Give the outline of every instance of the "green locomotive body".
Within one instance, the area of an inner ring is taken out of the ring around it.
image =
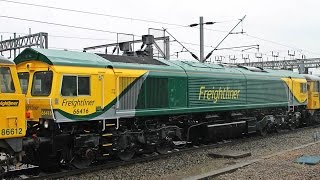
[[[40,160],[35,163],[43,166],[47,166],[46,162],[53,157],[59,162],[68,162],[78,158],[76,162],[84,160],[91,162],[116,153],[123,161],[132,158],[133,154],[138,151],[154,148],[161,153],[166,153],[169,147],[175,146],[174,142],[189,143],[209,141],[240,136],[244,134],[259,132],[263,134],[268,131],[282,127],[294,128],[304,123],[307,101],[307,82],[305,78],[298,74],[288,71],[236,66],[228,66],[187,61],[153,59],[149,57],[102,55],[80,52],[37,49],[27,48],[15,60],[20,80],[27,99],[27,114],[29,114],[29,125],[27,137],[38,137],[43,142],[40,146],[42,150],[37,152]],[[31,147],[27,152],[34,153]]]

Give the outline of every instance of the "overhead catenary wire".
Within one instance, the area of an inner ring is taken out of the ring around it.
[[[122,19],[130,20],[139,21],[151,23],[163,24],[167,25],[178,26],[182,26],[186,27],[185,25],[170,23],[158,21],[142,19],[138,18],[134,18],[121,16],[112,15],[108,14],[98,13],[86,11],[71,9],[56,7],[44,5],[28,3],[23,2],[19,2],[7,0],[0,0],[0,1],[5,2],[18,4],[32,6],[45,8],[66,11],[79,13],[88,14],[102,16],[115,18]]]
[[[117,40],[113,40],[104,38],[96,38],[84,37],[70,36],[56,35],[52,34],[48,34],[49,37],[61,38],[74,39],[89,40],[105,41],[115,41]],[[1,35],[1,33],[6,34],[12,34],[16,33],[18,35],[28,35],[30,34],[19,32],[0,32]]]
[[[60,10],[65,11],[94,15],[115,18],[130,20],[146,22],[153,23],[169,25],[183,27],[190,27],[185,25],[180,24],[163,22],[159,21],[136,18],[121,16],[112,15],[108,14],[98,13],[86,11],[71,9],[57,7],[44,5],[37,4],[31,3],[20,2],[8,0],[0,0],[2,2],[12,3],[17,4],[31,6],[45,8]],[[265,41],[266,41],[279,45],[296,49],[301,49],[299,48],[298,48],[290,46],[273,41],[260,38],[256,36],[248,35],[247,33],[247,36]],[[204,28],[204,29],[211,31],[220,32],[229,32],[227,31]],[[215,21],[215,23],[221,23],[234,21],[236,20],[227,20],[223,21]],[[312,52],[308,50],[305,50],[314,54],[320,54],[318,53]],[[90,30],[97,30],[95,29],[89,28],[85,28],[85,29]],[[57,23],[50,23],[53,24],[59,24]],[[97,31],[102,31],[100,30],[99,30]]]
[[[71,36],[53,35],[49,34],[49,36],[54,37],[64,38],[79,39],[88,40],[86,39],[93,40],[104,40],[115,41],[117,40],[105,39],[98,39],[86,37],[79,37]],[[235,50],[236,47],[223,47],[215,50],[230,50],[236,52],[243,52],[240,50]],[[193,46],[199,46],[199,44],[187,42],[181,42],[181,43]],[[63,47],[61,48],[56,47],[52,47],[50,48],[61,49],[77,50],[81,50],[79,49],[72,49]],[[200,51],[198,49],[190,48],[189,46],[188,50],[190,50],[198,52]],[[261,53],[265,56],[271,57],[273,56],[266,54],[268,53]],[[13,34],[15,32],[0,32],[1,33]],[[27,35],[28,35],[27,33],[23,33],[19,32],[16,34]],[[247,52],[245,53],[253,54],[256,52]],[[209,47],[213,48],[211,47],[213,46],[206,45],[204,46]],[[286,57],[282,56],[278,58],[284,58]],[[178,45],[171,45],[177,47],[178,47]],[[171,42],[177,42],[175,40]],[[179,45],[180,48],[182,46],[180,45]],[[185,51],[183,52],[187,52],[189,51]]]
[[[277,42],[270,40],[264,39],[256,36],[250,35],[246,33],[247,34],[243,34],[243,35],[253,38],[257,39],[271,43],[286,47],[296,49],[300,49],[292,46],[287,45]]]
[[[12,3],[17,4],[31,6],[44,8],[60,10],[65,11],[94,15],[115,18],[130,20],[153,23],[170,25],[173,26],[186,27],[190,27],[185,25],[180,24],[163,22],[159,21],[136,18],[121,16],[112,15],[108,14],[98,13],[86,11],[71,9],[57,7],[44,5],[37,4],[31,3],[20,2],[8,0],[0,0],[2,2]],[[290,46],[273,41],[260,38],[256,36],[248,35],[247,33],[247,36],[258,39],[268,42],[283,46],[288,47],[295,49],[299,49],[302,50],[301,48],[297,48],[292,46]],[[204,28],[206,30],[218,32],[229,32],[227,31],[219,30]],[[216,21],[216,23],[222,23],[236,21],[234,20],[227,20],[223,21]],[[320,54],[320,53],[314,52],[307,50],[302,49],[305,51],[309,52],[313,54]]]
[[[199,61],[199,59],[195,54],[190,51],[181,43],[171,34],[164,28],[163,28],[173,39],[181,45],[184,49],[190,53],[192,57]]]
[[[32,22],[45,24],[59,26],[71,28],[74,28],[86,30],[102,32],[117,34],[119,32],[104,30],[91,28],[78,26],[70,25],[63,24],[50,22],[44,21],[35,20],[22,18],[17,17],[7,16],[0,15],[0,18],[5,18],[18,20]]]
[[[55,35],[51,35],[54,37],[68,38],[85,39],[93,39],[91,38],[85,38],[81,37],[67,36]],[[59,47],[50,47],[56,49],[61,49],[65,50],[66,49],[71,50],[82,51],[82,49],[74,49],[62,47],[58,48]],[[236,52],[242,52],[242,50],[235,50],[235,49],[231,47],[231,49],[229,48],[220,48],[216,50],[222,50],[222,49],[226,50],[230,50]],[[261,55],[272,58],[272,55],[269,55],[266,51],[265,53],[261,53]],[[192,43],[183,42],[181,43],[193,45],[194,46],[198,46],[198,44]],[[188,49],[192,49],[190,50],[198,52],[200,51],[198,49],[194,49],[189,47]],[[257,52],[248,52],[248,51],[245,53],[250,54],[254,54]],[[288,58],[284,56],[280,56],[278,57],[279,59],[284,58]],[[16,33],[18,34],[25,35],[29,35],[26,33]],[[11,34],[14,32],[0,32],[1,33],[6,33]],[[277,50],[277,52],[282,52],[279,50]],[[288,51],[286,50],[282,50],[286,52]],[[100,39],[103,40],[108,40],[106,39]],[[171,45],[174,46],[179,46],[177,45]],[[182,51],[185,52],[189,52],[187,51]],[[180,44],[179,47],[181,47]],[[272,51],[267,51],[270,52]],[[100,40],[99,38],[98,40]],[[113,41],[115,41],[114,39]],[[174,40],[173,42],[175,42]]]
[[[257,44],[253,44],[255,45],[246,45],[240,46],[226,47],[215,49],[218,50],[227,50],[234,49],[245,48],[249,48],[253,47],[257,49],[259,49],[259,45]],[[243,49],[242,51],[244,51]]]
[[[54,37],[68,38],[85,39],[91,39],[93,38],[88,38],[78,37],[70,36],[52,35],[48,35]],[[64,47],[55,47],[51,46],[50,48],[64,50],[68,50],[83,51],[83,49],[75,49]],[[233,47],[229,48],[220,48],[216,50],[228,50],[236,52],[242,52],[242,50],[237,50]],[[199,46],[198,44],[185,42],[180,42],[182,43],[191,45],[195,46]],[[196,52],[200,52],[199,51],[198,49],[190,48],[190,46],[188,49]],[[265,52],[266,53],[260,53],[263,55],[272,58],[272,55],[270,55]],[[4,33],[11,34],[14,32],[0,32],[0,33]],[[257,52],[246,52],[246,53],[250,54],[254,54]],[[20,33],[22,32],[16,34],[27,35],[29,35],[26,33]],[[189,52],[187,51],[178,51],[180,52],[176,52],[174,53]],[[181,45],[171,45],[177,47],[181,47]],[[287,58],[284,56],[280,56],[277,58]],[[96,39],[99,40],[108,40],[106,39]],[[170,55],[173,56],[175,56],[175,54]],[[213,46],[209,46],[207,47],[211,47]],[[172,41],[175,42],[177,41]],[[272,51],[267,51],[270,52]],[[114,39],[113,41],[115,41]],[[279,53],[279,50],[278,51]]]
[[[231,33],[244,19],[246,16],[246,15],[241,19],[239,19],[239,21],[228,33],[216,46],[212,51],[209,52],[211,53],[208,53],[204,60],[204,62],[212,55],[213,51],[215,51],[219,46]]]
[[[72,36],[56,35],[52,34],[48,34],[49,37],[63,38],[72,39],[89,40],[106,41],[111,41],[113,42],[117,40],[115,39],[98,38],[82,37]],[[0,32],[1,35],[1,33],[6,34],[12,34],[16,33],[17,35],[21,34],[19,35],[28,35],[30,34],[19,32]],[[181,43],[194,46],[199,46],[199,44],[189,42],[181,41],[180,41]],[[212,46],[208,45],[203,45],[206,47],[211,47],[212,49]],[[169,41],[172,42],[176,42],[176,40],[172,40],[174,41]]]
[[[105,30],[92,28],[85,27],[72,25],[68,25],[59,23],[55,23],[46,21],[42,21],[30,19],[21,18],[17,17],[7,16],[0,15],[0,18],[5,18],[19,20],[23,21],[32,22],[38,23],[51,25],[65,27],[69,28],[73,28],[87,30],[101,32],[109,33],[114,34],[119,34],[119,32]],[[142,37],[139,35],[131,34],[137,37]]]
[[[84,37],[74,36],[70,36],[56,35],[48,34],[48,36],[62,38],[78,39],[82,39],[97,40],[107,40],[109,39],[97,38]],[[20,32],[0,32],[0,34],[7,34],[11,35],[15,33],[18,37],[19,36],[21,35],[26,36],[31,34]]]
[[[51,6],[37,4],[21,2],[14,1],[8,0],[0,0],[0,2],[4,2],[17,4],[31,6],[45,8],[72,12],[86,14],[100,16],[108,17],[112,18],[125,19],[123,20],[137,21],[151,23],[166,25],[173,26],[181,27],[185,28],[190,27],[187,25],[180,24],[174,23],[170,23],[161,21],[151,20],[146,19],[129,17],[113,15],[100,13],[93,12],[80,10],[64,8]],[[215,23],[225,23],[234,21],[236,20],[224,20],[220,21],[215,21]],[[204,29],[212,31],[221,32],[225,32],[222,30],[217,30],[204,28]]]
[[[274,44],[276,44],[281,46],[290,48],[298,50],[302,50],[310,53],[320,55],[320,53],[311,51],[309,50],[299,48],[292,46],[291,46],[274,41],[270,40],[269,40],[255,36],[247,34],[242,34],[244,35],[252,38],[261,40],[267,42]]]
[[[96,31],[102,32],[117,33],[117,32],[110,31],[85,27],[69,25],[56,23],[49,22],[36,20],[27,19],[14,17],[6,16],[0,16],[0,17],[4,17],[18,20],[22,20],[31,22],[42,23],[53,25],[62,26],[72,28],[80,28],[80,29]],[[28,3],[18,2],[7,0],[0,0],[0,1],[14,3],[27,5],[31,5],[33,6],[51,8],[61,10],[72,11],[82,13],[89,13],[99,15],[104,15],[111,17],[121,17],[123,16],[106,15],[107,14],[91,13],[91,12],[75,10],[62,8],[47,6],[34,4]],[[243,34],[249,37],[261,40],[267,42],[294,49],[301,50],[314,54],[316,54],[320,55],[320,53],[312,51],[291,46],[274,41],[265,39],[255,36],[247,34]],[[157,21],[153,21],[154,23],[167,24],[178,25],[181,27],[187,27],[187,26],[179,24],[169,23]],[[140,19],[136,18],[122,17],[125,19],[135,20],[139,20],[147,22],[149,22],[149,20]],[[227,31],[218,30],[210,29],[205,28],[205,29],[210,31],[227,32]],[[231,20],[229,21],[222,21],[216,23],[226,22],[230,22]],[[74,37],[76,39],[86,39],[86,38],[82,38]],[[95,40],[99,40],[97,39],[91,38],[87,38],[88,39]],[[207,46],[205,47],[213,47],[211,46],[205,45]],[[139,37],[141,37],[138,35],[134,35]],[[73,38],[71,37],[65,37],[68,38]],[[4,32],[2,33],[6,33],[8,32]]]
[[[69,25],[58,23],[49,22],[45,21],[42,21],[30,19],[21,18],[17,17],[7,16],[0,15],[0,18],[5,18],[18,20],[32,22],[44,24],[47,24],[52,25],[65,27],[72,28],[87,30],[101,32],[111,33],[114,34],[118,34],[118,32],[105,30],[91,28],[79,26]],[[53,37],[60,37],[80,39],[85,39],[87,38],[74,37],[62,36],[54,35],[50,35]],[[187,42],[181,42],[183,43],[191,45],[197,45],[198,47],[198,44]],[[134,35],[133,33],[134,36],[141,37],[140,35]],[[206,45],[206,47],[211,47],[213,46]],[[8,33],[10,32],[6,32],[4,33]],[[88,38],[86,39],[91,39],[89,38]],[[180,41],[179,43],[181,44]],[[21,34],[23,34],[22,32]]]
[[[83,37],[72,36],[68,36],[53,34],[48,34],[48,36],[52,37],[61,38],[74,39],[89,40],[106,41],[116,41],[116,39],[97,38]],[[1,35],[1,33],[10,34],[14,34],[14,33],[22,35],[28,35],[30,34],[19,32],[0,32]],[[195,43],[188,42],[184,41],[179,41],[183,44],[185,44],[195,46],[199,46],[199,44]],[[205,45],[203,46],[213,48],[213,46],[209,45]],[[230,49],[230,47],[229,47],[225,47],[223,48]],[[176,42],[176,40],[172,40],[174,41],[169,41],[172,42]],[[218,50],[222,50],[222,48],[218,48],[220,49],[216,49]],[[191,49],[190,47],[189,49]]]

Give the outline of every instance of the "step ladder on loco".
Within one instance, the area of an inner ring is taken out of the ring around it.
[[[113,142],[114,135],[116,128],[116,122],[112,120],[104,120],[103,123],[104,128],[101,134],[100,143],[101,148],[102,152],[102,156],[105,157],[109,156],[113,149]]]

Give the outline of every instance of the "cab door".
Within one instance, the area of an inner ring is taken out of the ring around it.
[[[20,86],[16,72],[15,66],[11,65],[6,66],[0,64],[0,139],[4,139],[25,136],[26,131],[25,108],[25,96],[21,92]]]

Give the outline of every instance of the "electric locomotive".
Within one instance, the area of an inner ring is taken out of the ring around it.
[[[227,137],[236,137],[245,134],[258,132],[264,134],[269,131],[284,127],[293,128],[305,123],[307,100],[307,81],[303,76],[289,71],[236,66],[232,67],[221,65],[195,62],[154,59],[148,50],[136,57],[133,53],[125,53],[123,56],[80,52],[27,48],[14,60],[17,65],[18,74],[23,91],[26,95],[26,107],[29,126],[27,136],[38,137],[39,147],[35,153],[32,148],[27,149],[26,153],[33,154],[35,163],[45,166],[48,161],[71,163],[77,166],[88,165],[95,161],[116,155],[123,160],[129,160],[137,153],[149,152],[155,150],[161,153],[166,153],[175,146],[187,145],[189,143],[203,143]]]

